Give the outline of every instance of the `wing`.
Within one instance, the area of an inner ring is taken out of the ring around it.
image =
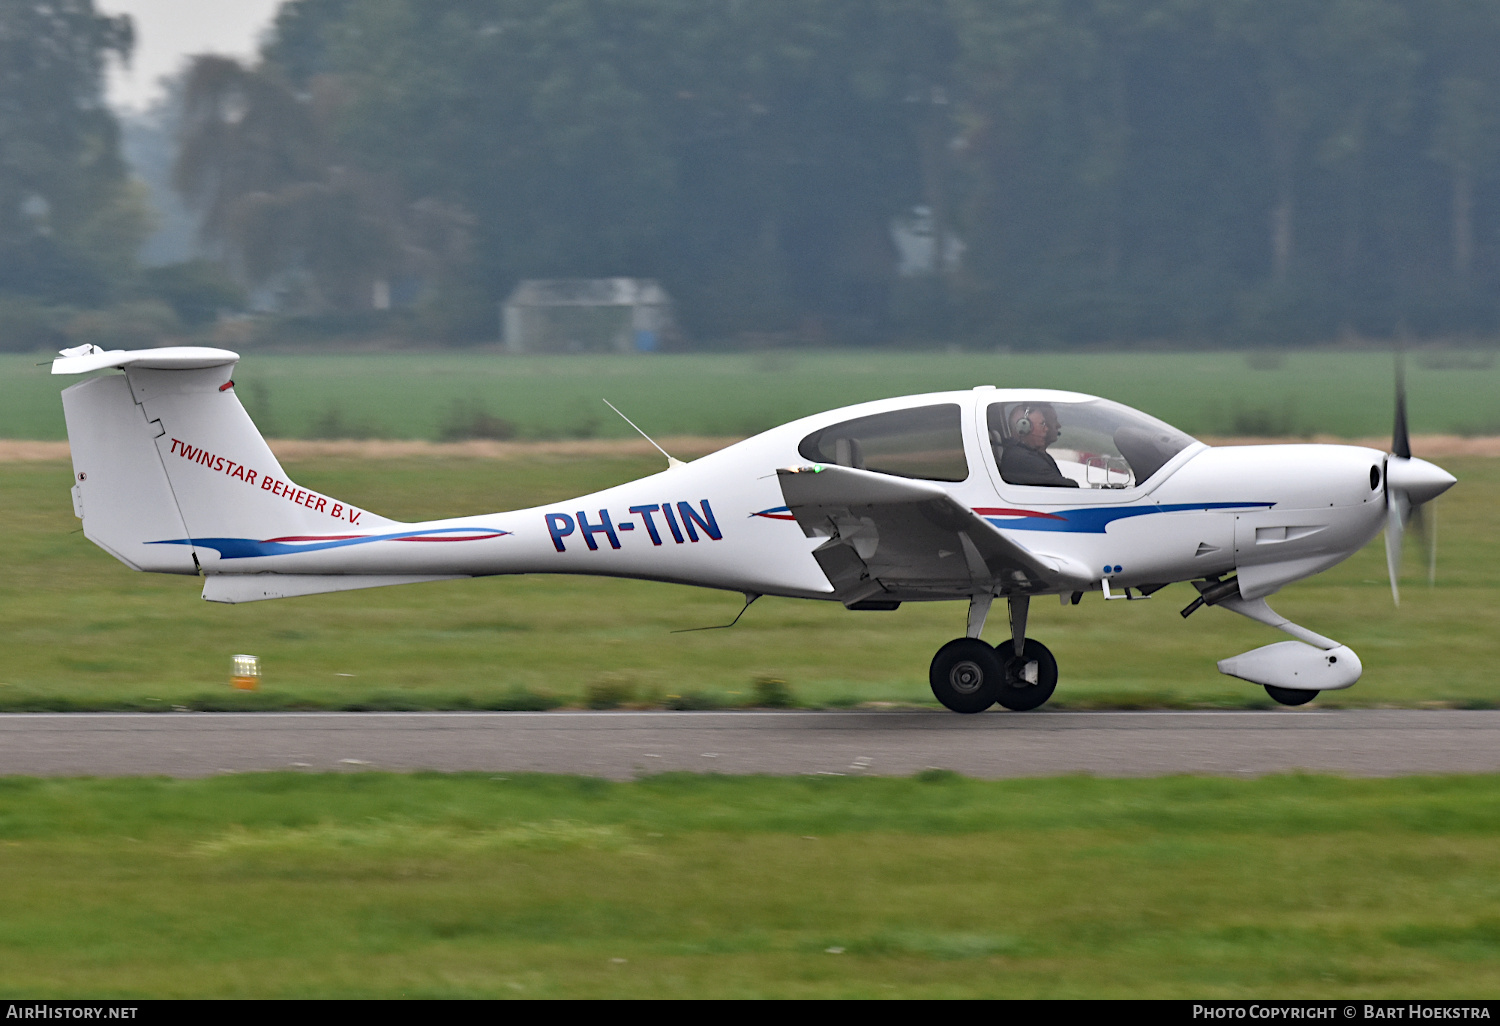
[[[782,497],[807,536],[828,539],[812,553],[845,605],[909,599],[967,597],[976,593],[1019,594],[1088,588],[1091,583],[1083,569],[1063,558],[1034,552],[1012,540],[936,484],[840,466],[779,469]]]

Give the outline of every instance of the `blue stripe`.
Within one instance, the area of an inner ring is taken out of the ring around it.
[[[282,555],[316,551],[389,540],[454,533],[474,533],[478,531],[491,531],[498,537],[513,533],[487,528],[447,528],[421,531],[407,531],[390,534],[305,543],[261,541],[242,538],[194,538],[154,541],[146,544],[164,544],[187,545],[216,549],[222,559],[232,559]]]
[[[1072,533],[1105,533],[1109,524],[1121,519],[1153,514],[1184,511],[1241,508],[1270,508],[1276,504],[1272,502],[1218,502],[1214,503],[1193,503],[1119,507],[1090,507],[1065,511],[1051,511],[1053,515],[1063,519],[984,517],[990,524],[1005,530],[1038,531]]]

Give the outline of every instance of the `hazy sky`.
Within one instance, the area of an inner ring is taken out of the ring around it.
[[[261,33],[268,27],[281,0],[96,0],[96,8],[107,14],[130,14],[136,28],[136,45],[130,69],[125,71],[116,61],[109,74],[109,101],[115,106],[141,110],[159,94],[158,79],[178,71],[185,56],[208,52],[247,57],[256,50]]]

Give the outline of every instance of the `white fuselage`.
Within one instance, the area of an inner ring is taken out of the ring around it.
[[[1134,588],[1239,572],[1243,597],[1254,598],[1335,564],[1365,545],[1384,525],[1383,452],[1349,445],[1279,445],[1215,448],[1193,442],[1142,482],[1130,486],[1065,488],[1008,484],[1002,480],[982,420],[987,404],[1018,397],[1043,402],[1085,398],[1059,391],[981,389],[879,401],[803,418],[658,474],[563,502],[522,510],[420,523],[362,527],[336,500],[294,488],[284,499],[327,521],[327,530],[284,538],[193,539],[205,574],[491,575],[525,573],[567,573],[629,577],[792,597],[833,598],[833,588],[812,554],[820,539],[807,537],[786,509],[776,470],[809,462],[798,450],[801,440],[822,426],[924,403],[957,403],[962,407],[968,479],[942,485],[959,502],[974,510],[1023,547],[1074,569],[1073,578]],[[969,597],[913,593],[904,599]]]

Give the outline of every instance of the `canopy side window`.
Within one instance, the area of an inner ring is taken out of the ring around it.
[[[969,469],[964,449],[960,406],[956,404],[939,404],[893,411],[843,422],[819,430],[804,438],[798,448],[799,454],[812,462],[844,466],[908,478],[959,483],[969,477]]]

